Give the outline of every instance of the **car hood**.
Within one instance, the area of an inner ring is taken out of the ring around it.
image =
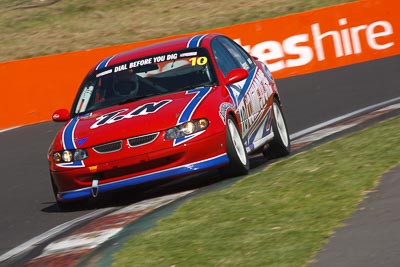
[[[161,131],[165,130],[185,121],[185,116],[188,121],[198,107],[202,99],[199,99],[199,94],[203,94],[203,99],[212,88],[203,88],[194,93],[190,91],[182,92],[144,99],[133,102],[96,111],[86,115],[73,118],[66,125],[62,131],[62,140],[64,148],[70,149],[77,148],[85,148],[114,141]],[[186,115],[190,112],[190,116]]]

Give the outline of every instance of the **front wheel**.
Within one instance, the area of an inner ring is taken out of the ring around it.
[[[271,159],[277,158],[289,155],[290,151],[290,140],[287,128],[285,119],[283,115],[281,107],[278,101],[274,99],[273,106],[273,113],[272,126],[274,137],[270,142],[267,147],[263,152],[264,156]]]
[[[227,120],[226,139],[226,148],[228,157],[230,162],[228,166],[221,169],[221,174],[225,177],[231,177],[235,176],[244,175],[248,173],[250,166],[248,156],[236,123],[232,116],[230,115]]]

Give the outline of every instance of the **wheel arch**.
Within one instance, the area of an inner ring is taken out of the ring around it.
[[[274,93],[273,100],[277,100],[280,106],[281,105],[282,105],[281,99],[279,94],[278,93]]]
[[[228,111],[226,116],[225,123],[226,124],[229,117],[230,116],[232,116],[235,121],[236,124],[239,128],[241,136],[243,134],[242,125],[240,118],[240,116],[236,114],[234,110],[233,111],[232,109]]]

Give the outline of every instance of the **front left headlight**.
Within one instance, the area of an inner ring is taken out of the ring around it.
[[[52,157],[55,163],[68,163],[70,162],[82,160],[87,158],[88,156],[87,151],[84,149],[78,149],[74,150],[66,150],[58,152],[53,153],[53,157]]]
[[[205,118],[201,118],[203,119],[200,119],[189,121],[169,129],[166,132],[165,139],[170,140],[190,135],[204,130],[208,127],[209,123],[209,121]]]

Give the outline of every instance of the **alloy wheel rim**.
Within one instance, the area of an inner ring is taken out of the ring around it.
[[[243,165],[246,165],[246,153],[239,133],[236,128],[233,121],[232,120],[228,120],[228,126],[232,140],[236,153],[238,156],[240,160]]]
[[[277,104],[274,103],[274,109],[275,119],[277,126],[279,134],[283,143],[285,147],[287,147],[289,142],[288,137],[288,135],[284,119],[282,114]]]

